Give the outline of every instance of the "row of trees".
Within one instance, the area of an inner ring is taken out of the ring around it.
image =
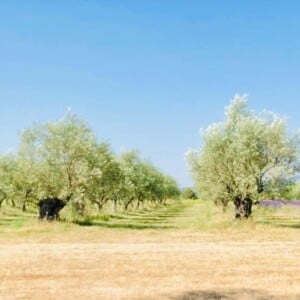
[[[234,202],[236,209],[236,218],[248,217],[251,213],[252,200],[258,200],[265,197],[281,197],[292,185],[294,176],[299,170],[299,133],[291,135],[288,131],[286,119],[269,112],[258,114],[247,107],[247,96],[241,96],[237,95],[226,109],[224,122],[214,124],[202,131],[202,148],[198,151],[192,150],[188,151],[187,156],[189,167],[199,194],[201,198],[213,200],[217,204],[221,204],[225,209],[230,201]]]
[[[163,203],[166,199],[177,197],[180,193],[176,181],[171,177],[165,175],[156,168],[151,162],[141,159],[138,153],[134,151],[126,152],[119,156],[114,154],[107,143],[98,141],[88,126],[69,111],[66,116],[56,123],[36,124],[31,128],[25,130],[21,133],[18,153],[0,156],[0,207],[4,200],[13,205],[21,205],[23,210],[26,210],[26,205],[30,202],[36,203],[40,199],[48,197],[57,197],[70,202],[79,214],[83,214],[87,204],[93,204],[100,212],[108,201],[112,201],[115,208],[121,204],[126,210],[130,205],[138,208],[145,202]]]

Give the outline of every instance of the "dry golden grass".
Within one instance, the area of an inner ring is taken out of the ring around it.
[[[153,299],[300,299],[300,229],[274,227],[265,225],[258,225],[251,223],[235,227],[200,230],[191,227],[179,229],[163,230],[148,229],[144,230],[113,229],[97,227],[81,227],[76,225],[39,223],[34,222],[17,231],[2,232],[0,238],[0,299]],[[188,208],[182,215],[182,219],[187,218],[192,210]]]

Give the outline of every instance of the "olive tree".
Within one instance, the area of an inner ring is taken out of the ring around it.
[[[95,156],[97,153],[97,144],[96,139],[87,125],[73,114],[69,111],[60,121],[51,123],[37,124],[32,128],[24,130],[21,136],[21,144],[19,156],[20,162],[19,172],[26,171],[31,177],[23,176],[26,180],[20,184],[25,190],[31,192],[33,187],[37,186],[37,194],[39,198],[48,197],[58,197],[71,202],[74,206],[79,214],[82,214],[86,203],[86,198],[87,190],[92,178],[100,178],[102,173],[95,161]],[[34,181],[38,179],[38,184]]]
[[[4,155],[0,156],[0,210],[4,201],[6,201],[10,199],[12,201],[13,205],[15,205],[14,196],[14,188],[13,181],[15,170],[16,164],[15,157],[11,154],[7,155]]]
[[[43,169],[43,161],[37,157],[37,145],[39,145],[40,140],[37,140],[39,129],[38,125],[31,129],[27,129],[22,132],[20,136],[19,148],[16,157],[15,162],[15,166],[13,170],[12,179],[13,177],[14,196],[21,205],[24,212],[26,209],[27,202],[36,203],[39,197],[40,186],[42,183],[40,174],[42,173]]]
[[[279,187],[279,182],[283,183],[285,179],[290,178],[298,169],[298,152],[299,138],[297,134],[292,136],[288,133],[286,119],[270,112],[258,114],[247,107],[247,96],[236,95],[232,102],[225,110],[225,122],[213,124],[206,129],[202,131],[202,147],[199,151],[189,150],[187,156],[189,167],[200,195],[226,207],[229,201],[233,201],[236,209],[236,218],[250,217],[253,199],[258,199],[259,195],[268,190],[273,190]]]
[[[179,194],[179,189],[175,180],[171,177],[165,175],[159,170],[149,161],[141,159],[139,155],[136,151],[131,151],[121,154],[120,161],[124,176],[123,193],[122,200],[126,211],[130,205],[136,202],[136,208],[140,208],[145,201],[149,201],[153,203],[160,203],[169,198],[176,198]]]
[[[125,176],[117,159],[110,149],[109,145],[105,143],[99,143],[95,149],[90,162],[93,169],[99,173],[95,176],[94,172],[90,172],[89,184],[87,186],[87,191],[86,196],[90,202],[97,205],[99,211],[102,210],[104,205],[109,201],[113,201],[115,211],[117,206],[117,201],[123,188],[124,180],[124,176]]]
[[[119,159],[120,163],[121,169],[124,175],[124,179],[122,191],[122,198],[121,200],[124,206],[124,209],[127,210],[130,204],[131,205],[136,199],[139,203],[145,199],[145,187],[148,183],[147,184],[148,179],[144,171],[144,167],[141,159],[137,151],[133,151],[123,152]]]
[[[189,187],[184,189],[181,192],[181,198],[184,199],[197,199],[197,195],[196,194],[192,188]]]
[[[146,200],[161,202],[168,197],[175,197],[178,193],[178,188],[176,183],[171,177],[167,177],[149,162],[140,158],[139,154],[133,150],[118,157],[112,152],[109,145],[103,142],[98,142],[91,130],[82,120],[69,111],[63,118],[56,122],[38,123],[31,127],[22,131],[18,151],[15,156],[7,157],[0,157],[0,206],[5,199],[17,199],[24,211],[29,202],[37,204],[42,198],[59,198],[72,204],[78,214],[82,215],[88,203],[90,203],[101,211],[106,203],[112,201],[115,211],[117,207],[117,202],[123,204],[126,209],[136,201],[138,208]]]
[[[164,190],[163,195],[163,201],[165,201],[169,199],[178,199],[180,195],[180,190],[176,181],[173,177],[165,175],[164,174],[163,187]]]

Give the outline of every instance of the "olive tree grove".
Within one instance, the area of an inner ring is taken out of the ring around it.
[[[162,203],[166,198],[174,198],[178,196],[179,190],[174,179],[165,175],[149,162],[141,159],[135,151],[130,151],[119,156],[113,153],[108,143],[98,141],[93,133],[86,123],[69,111],[63,118],[56,122],[38,123],[30,128],[26,129],[21,133],[18,151],[13,155],[0,156],[0,206],[5,201],[12,204],[16,204],[25,211],[27,204],[37,205],[41,199],[49,198],[61,199],[66,203],[70,203],[79,216],[84,214],[87,206],[91,207],[95,206],[97,211],[101,212],[104,206],[111,201],[115,210],[121,205],[127,210],[129,206],[139,208],[147,201]]]
[[[136,202],[136,208],[140,208],[141,205],[147,201],[153,203],[163,203],[166,199],[177,198],[180,192],[176,182],[173,178],[165,175],[161,172],[148,161],[141,159],[136,151],[130,151],[122,154],[119,160],[123,171],[125,181],[124,184],[122,201],[126,211],[130,205]]]
[[[225,110],[225,122],[213,124],[201,132],[203,145],[199,151],[191,150],[187,151],[187,161],[196,186],[201,197],[212,200],[217,204],[221,204],[225,208],[230,200],[234,203],[236,211],[235,216],[239,218],[250,217],[252,202],[267,193],[278,193],[298,170],[298,154],[299,138],[297,134],[293,135],[288,134],[286,119],[269,112],[258,114],[247,107],[247,96],[236,95],[232,102]]]

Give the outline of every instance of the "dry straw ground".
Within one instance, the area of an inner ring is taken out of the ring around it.
[[[250,221],[239,223],[232,221],[229,214],[222,215],[215,209],[201,202],[187,202],[187,204],[173,210],[169,209],[139,214],[132,213],[125,221],[120,215],[118,219],[107,221],[107,226],[103,227],[103,222],[88,223],[95,226],[80,226],[75,224],[29,221],[19,228],[2,227],[0,234],[0,299],[171,299],[176,300],[185,299],[300,299],[300,230],[297,223],[299,219],[294,219],[293,226],[277,226],[273,224],[262,224],[264,212],[254,211],[257,217]],[[139,224],[148,224],[142,229],[131,229]],[[162,225],[169,228],[162,229]]]

